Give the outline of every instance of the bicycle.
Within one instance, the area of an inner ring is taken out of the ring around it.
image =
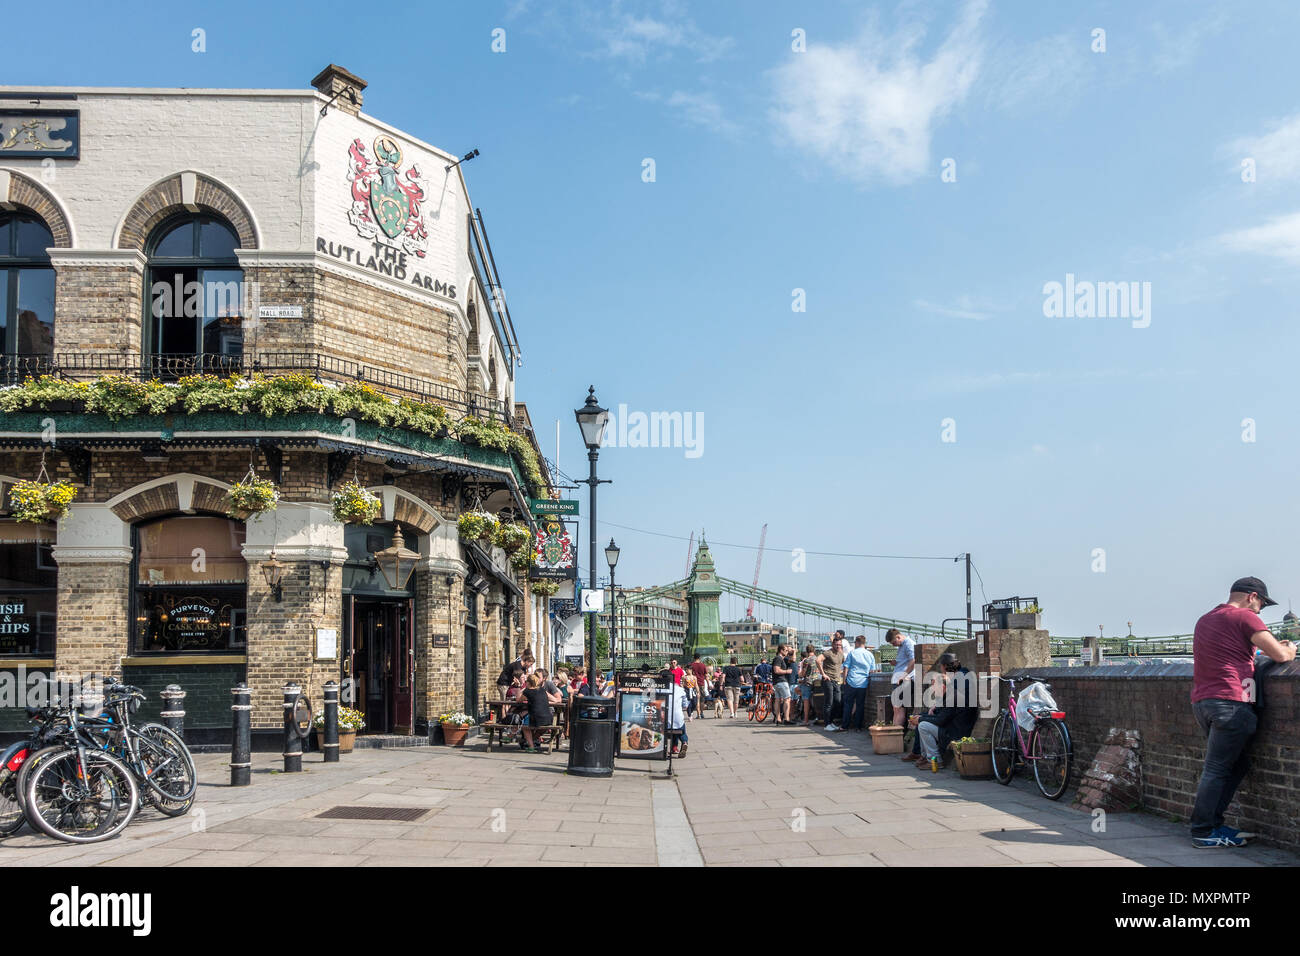
[[[25,711],[34,728],[28,739],[14,743],[0,753],[0,836],[8,836],[18,831],[25,821],[24,803],[19,786],[20,771],[32,755],[60,740],[66,731],[66,725],[59,724],[60,710],[51,707],[39,708],[28,706]]]
[[[1009,686],[1008,706],[1000,712],[993,726],[991,752],[994,774],[999,783],[1009,784],[1018,766],[1032,764],[1037,785],[1044,796],[1051,800],[1060,799],[1068,784],[1072,760],[1072,745],[1064,711],[1031,707],[1030,712],[1034,719],[1034,728],[1027,741],[1017,720],[1015,679],[999,678]]]
[[[754,686],[752,702],[748,710],[748,718],[759,723],[763,722],[771,711],[774,700],[774,692],[771,683],[761,682],[755,682]]]
[[[115,756],[99,748],[98,742],[80,726],[76,706],[67,709],[68,718],[67,745],[46,748],[25,761],[21,771],[27,774],[23,791],[24,807],[28,821],[35,827],[55,838],[74,843],[97,842],[115,836],[131,822],[139,808],[139,793],[132,770]]]

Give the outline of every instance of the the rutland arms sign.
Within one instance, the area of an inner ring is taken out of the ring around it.
[[[426,182],[414,162],[402,171],[403,154],[397,140],[382,134],[373,140],[373,157],[359,138],[349,148],[348,180],[352,200],[346,217],[361,240],[356,246],[319,237],[316,241],[317,252],[438,295],[456,299],[456,287],[421,269],[428,247],[428,217],[422,208]]]

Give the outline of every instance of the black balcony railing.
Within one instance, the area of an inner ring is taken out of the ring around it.
[[[44,372],[33,372],[16,369],[14,381],[19,381],[31,374],[57,374],[70,379],[84,379],[107,375],[118,375],[145,380],[173,381],[185,376],[199,374],[231,375],[305,373],[317,380],[340,383],[365,382],[383,394],[441,406],[451,412],[497,420],[509,424],[512,418],[505,402],[472,393],[441,383],[315,352],[262,352],[240,355],[206,354],[146,354],[78,352],[57,354],[52,364],[47,358]]]
[[[17,385],[30,378],[54,374],[54,366],[53,357],[48,354],[0,354],[0,385]]]

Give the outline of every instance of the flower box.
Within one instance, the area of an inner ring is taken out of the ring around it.
[[[869,729],[872,739],[874,753],[879,755],[888,754],[899,754],[903,752],[904,728],[894,725],[872,725]]]
[[[1041,613],[1013,612],[1006,613],[1006,629],[1041,629]]]
[[[990,779],[994,777],[991,753],[991,745],[987,742],[976,744],[968,744],[961,748],[953,748],[956,760],[956,765],[960,776],[965,779]]]

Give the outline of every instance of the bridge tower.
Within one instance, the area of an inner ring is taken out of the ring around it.
[[[688,624],[684,653],[688,660],[697,652],[707,657],[721,658],[725,650],[721,630],[719,599],[723,589],[718,581],[713,560],[703,535],[693,563],[687,589],[688,611]]]

